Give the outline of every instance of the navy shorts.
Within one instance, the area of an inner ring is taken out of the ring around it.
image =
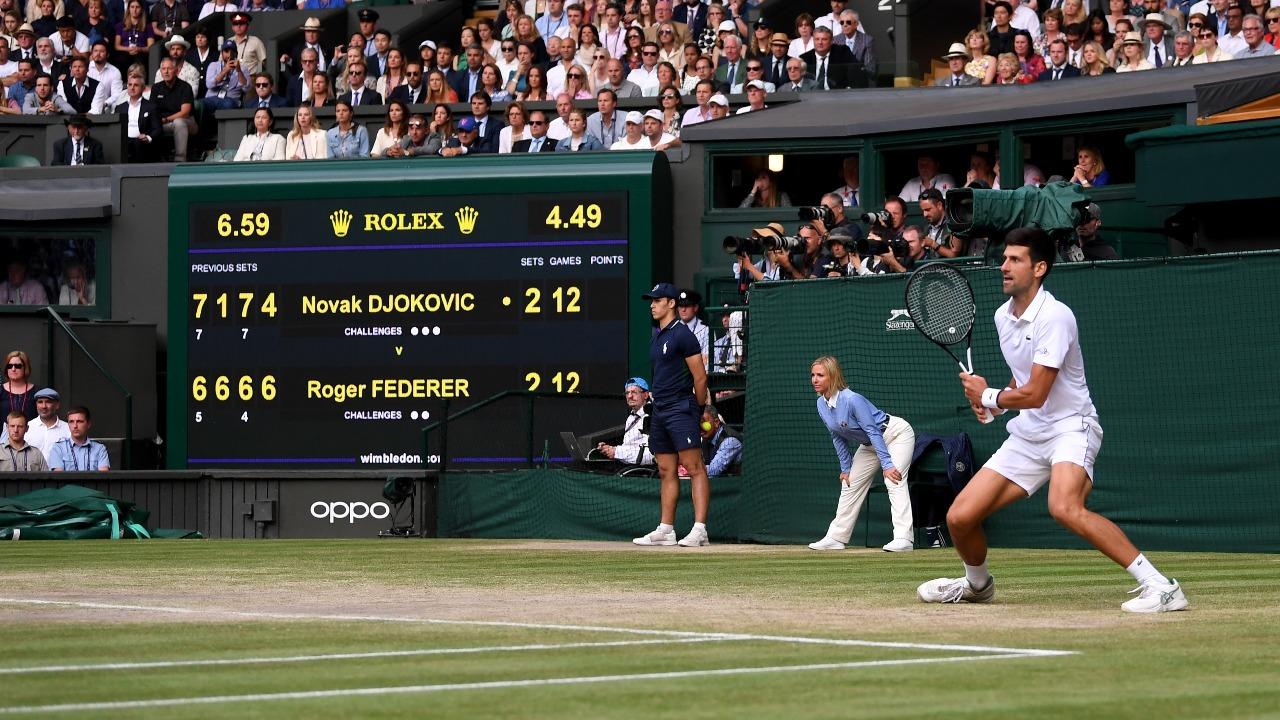
[[[655,405],[650,419],[649,448],[653,454],[676,453],[682,450],[701,447],[701,437],[700,426],[701,416],[700,409],[691,394],[687,400],[677,402],[670,405]]]

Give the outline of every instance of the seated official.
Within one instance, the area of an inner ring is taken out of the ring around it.
[[[48,459],[49,468],[53,471],[110,471],[110,463],[105,446],[89,438],[91,423],[90,411],[84,406],[70,408],[67,417],[67,423],[72,437],[55,443]]]
[[[740,464],[743,452],[743,446],[739,434],[724,424],[717,410],[713,406],[709,405],[704,408],[701,423],[701,429],[703,460],[709,477],[740,473]]]
[[[617,445],[598,443],[596,450],[606,457],[626,464],[637,465],[654,465],[656,461],[652,453],[648,448],[648,436],[645,431],[646,405],[649,399],[649,386],[643,378],[633,376],[624,385],[625,400],[629,410],[625,424],[621,443]]]
[[[67,137],[55,143],[52,166],[69,166],[104,164],[104,150],[101,142],[89,136],[89,132],[92,122],[86,115],[76,114],[64,120],[68,133]]]
[[[0,472],[47,472],[49,467],[40,449],[25,440],[29,422],[21,411],[12,411],[6,418],[4,437],[4,442],[0,444]]]

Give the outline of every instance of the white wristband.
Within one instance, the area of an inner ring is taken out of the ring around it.
[[[981,403],[983,407],[994,410],[999,410],[998,399],[999,393],[1005,388],[993,388],[989,387],[983,391],[981,398]]]

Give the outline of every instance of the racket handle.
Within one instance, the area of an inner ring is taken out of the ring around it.
[[[979,419],[982,424],[988,424],[994,421],[994,416],[992,412],[988,408],[983,408],[982,414],[980,415]]]

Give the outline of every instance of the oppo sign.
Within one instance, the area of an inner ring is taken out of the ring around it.
[[[310,512],[313,517],[322,520],[327,519],[330,524],[343,519],[352,525],[357,520],[370,518],[377,519],[385,519],[390,516],[391,510],[388,504],[380,501],[370,504],[363,502],[333,502],[315,501],[310,508]]]

